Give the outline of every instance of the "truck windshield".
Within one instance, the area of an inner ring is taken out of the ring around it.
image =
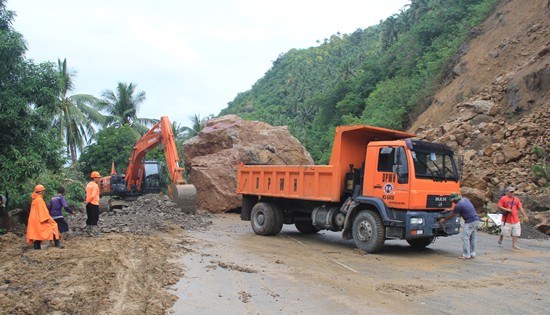
[[[443,152],[416,150],[411,152],[413,158],[416,178],[429,178],[435,180],[449,180],[458,181],[458,173],[452,155]]]

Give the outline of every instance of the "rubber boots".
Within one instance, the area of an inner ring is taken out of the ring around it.
[[[92,227],[91,225],[87,225],[85,229],[85,235],[89,237],[92,237],[93,236],[92,231]]]
[[[55,238],[54,243],[55,247],[58,248],[63,249],[64,247],[64,245],[60,243],[60,240],[56,239]]]
[[[102,235],[102,233],[100,231],[98,226],[96,225],[97,226],[92,226],[92,232],[93,236],[98,237]]]
[[[40,250],[41,248],[41,241],[33,241],[33,248],[36,250]]]

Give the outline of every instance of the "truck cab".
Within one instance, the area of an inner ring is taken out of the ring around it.
[[[363,194],[354,198],[368,203],[374,200],[383,200],[386,210],[378,209],[385,226],[386,238],[405,239],[414,244],[431,242],[434,237],[458,233],[458,225],[456,220],[444,227],[436,221],[441,217],[441,211],[453,207],[449,198],[450,192],[459,191],[459,172],[453,157],[453,152],[446,146],[419,140],[406,139],[394,141],[375,141],[368,144],[365,158],[373,163],[365,163],[364,176],[361,189]]]

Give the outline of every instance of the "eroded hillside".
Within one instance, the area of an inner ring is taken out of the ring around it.
[[[535,0],[527,2],[520,0],[511,0],[502,2],[488,19],[472,32],[473,39],[463,49],[453,70],[454,79],[434,96],[432,104],[416,121],[409,131],[417,133],[419,137],[449,145],[465,158],[463,186],[488,201],[494,200],[505,186],[514,185],[523,194],[548,198],[549,190],[548,176],[535,176],[532,168],[550,162],[550,158],[543,158],[550,155],[550,2],[546,0]]]

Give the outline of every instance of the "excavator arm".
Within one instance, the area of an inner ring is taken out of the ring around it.
[[[159,145],[162,144],[171,183],[168,187],[168,196],[183,209],[186,213],[195,213],[195,206],[196,190],[193,185],[187,184],[183,176],[183,169],[179,165],[179,157],[171,124],[167,116],[162,116],[160,120],[144,135],[137,141],[132,150],[125,176],[125,180],[128,191],[138,191],[142,185],[144,169],[144,165],[143,161],[147,152]]]
[[[183,174],[183,169],[179,165],[179,157],[176,146],[175,139],[168,117],[163,116],[160,121],[155,124],[146,134],[139,139],[133,147],[125,177],[129,192],[137,187],[141,187],[143,170],[143,161],[147,152],[162,144],[171,183],[175,185],[186,184]]]
[[[184,180],[183,175],[183,169],[179,165],[179,157],[176,146],[175,137],[173,133],[171,124],[167,117],[163,116],[160,122],[160,126],[162,137],[161,139],[168,169],[170,174],[170,177],[172,184],[177,185],[186,184],[185,178]]]

